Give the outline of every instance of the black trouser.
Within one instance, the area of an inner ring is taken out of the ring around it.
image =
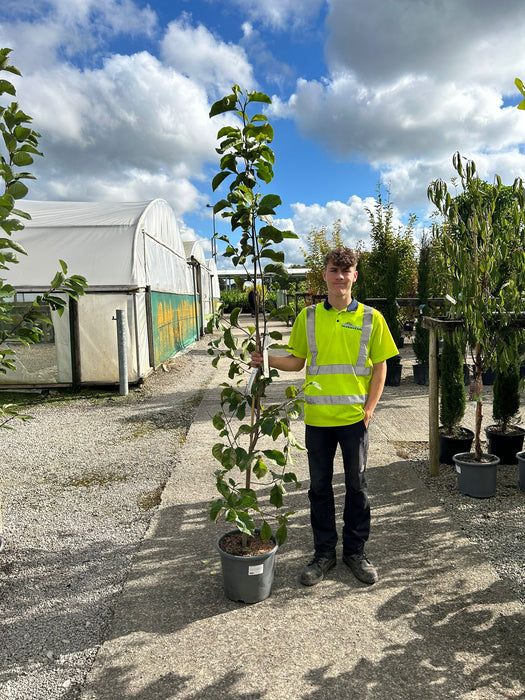
[[[338,443],[340,445],[343,459],[346,492],[343,519],[343,553],[350,554],[362,552],[370,531],[370,510],[365,473],[368,450],[368,431],[364,425],[364,421],[352,425],[329,427],[306,426],[306,445],[308,453],[310,476],[310,488],[308,493],[310,502],[311,523],[313,531],[315,553],[321,555],[334,553],[338,538],[336,524],[333,485],[334,459]]]

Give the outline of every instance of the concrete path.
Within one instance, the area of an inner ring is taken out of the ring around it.
[[[342,561],[318,587],[303,588],[297,578],[312,549],[307,502],[307,467],[304,452],[298,456],[297,471],[304,484],[290,495],[289,503],[296,512],[288,540],[278,553],[272,596],[262,603],[248,606],[229,601],[223,594],[219,559],[215,549],[216,538],[228,528],[209,522],[205,503],[214,496],[212,446],[217,439],[210,421],[218,403],[219,370],[214,385],[206,393],[163,494],[163,498],[126,583],[105,642],[84,687],[82,700],[300,700],[392,700],[525,698],[525,610],[472,543],[464,538],[411,467],[397,457],[393,442],[427,441],[427,389],[407,382],[403,391],[387,387],[372,425],[368,477],[374,523],[367,552],[379,571],[380,581],[370,588],[357,582]],[[275,385],[277,393],[293,380],[300,384],[300,375],[288,375]],[[339,505],[343,495],[341,468],[334,480]]]

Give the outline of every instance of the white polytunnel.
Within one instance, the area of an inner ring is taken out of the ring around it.
[[[212,289],[209,270],[200,245],[187,255],[182,241],[174,212],[165,200],[156,199],[146,202],[50,202],[22,201],[19,206],[32,217],[14,237],[26,250],[28,256],[20,255],[20,262],[0,274],[16,289],[15,304],[23,306],[48,287],[59,267],[59,258],[67,263],[69,273],[85,276],[89,286],[78,302],[68,300],[67,310],[60,319],[55,312],[50,312],[53,325],[45,329],[42,341],[28,348],[19,343],[12,343],[17,359],[16,370],[0,376],[0,386],[57,386],[119,383],[119,373],[116,310],[125,311],[128,379],[129,383],[137,383],[153,369],[192,343],[202,334],[204,315],[212,311],[213,302],[196,301],[196,262],[202,270],[199,289]]]

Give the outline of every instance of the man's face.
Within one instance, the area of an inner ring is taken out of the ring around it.
[[[343,268],[329,263],[323,272],[323,278],[327,284],[329,294],[339,296],[345,296],[351,293],[351,289],[353,284],[357,278],[357,271],[355,267],[351,267]]]

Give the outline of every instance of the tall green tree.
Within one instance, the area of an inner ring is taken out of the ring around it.
[[[394,209],[387,189],[385,198],[380,184],[378,187],[374,209],[367,208],[371,230],[371,250],[363,259],[361,266],[366,282],[366,293],[368,297],[381,297],[387,299],[383,314],[396,343],[400,342],[400,320],[397,299],[403,296],[413,296],[415,290],[416,268],[414,229],[416,217],[411,214],[408,225],[396,227],[394,223]]]
[[[418,363],[423,364],[428,362],[429,352],[429,330],[422,327],[420,320],[424,315],[428,315],[430,310],[428,305],[428,301],[431,295],[431,283],[433,279],[434,265],[434,256],[435,250],[432,238],[425,232],[420,240],[417,273],[417,295],[419,304],[418,313],[418,322],[416,326],[413,344],[413,350]]]
[[[494,364],[497,351],[499,369],[503,372],[515,362],[514,344],[509,343],[500,352],[497,347],[505,337],[512,334],[512,325],[516,314],[522,310],[525,275],[524,225],[525,217],[525,192],[521,180],[516,180],[512,188],[504,188],[498,175],[492,185],[480,179],[474,161],[464,160],[458,152],[453,156],[453,164],[458,174],[463,191],[452,198],[446,183],[438,179],[428,187],[428,195],[443,217],[443,224],[434,226],[435,235],[441,250],[440,263],[444,290],[454,302],[449,315],[463,320],[468,341],[473,357],[477,399],[474,449],[476,461],[482,461],[481,433],[482,417],[482,372]]]
[[[343,238],[341,232],[341,222],[338,220],[333,223],[330,235],[326,226],[313,228],[307,235],[305,245],[302,249],[305,265],[308,269],[307,280],[310,293],[318,295],[323,294],[327,292],[326,284],[323,278],[324,262],[325,257],[329,251],[338,246],[344,245]]]
[[[266,372],[250,369],[250,354],[255,348],[261,352],[268,342],[282,340],[281,332],[269,331],[264,287],[258,285],[268,273],[283,275],[284,252],[278,248],[284,239],[297,237],[294,232],[280,230],[270,222],[282,200],[275,194],[265,194],[262,189],[273,180],[274,153],[270,146],[273,139],[273,128],[259,106],[271,103],[270,97],[260,92],[246,92],[235,84],[231,93],[212,105],[210,117],[229,112],[233,123],[218,130],[220,170],[212,181],[213,190],[229,183],[227,194],[214,205],[214,211],[230,221],[231,234],[219,236],[226,244],[225,256],[230,258],[234,266],[249,268],[254,286],[261,289],[261,305],[256,305],[254,323],[245,329],[239,322],[240,308],[235,308],[226,320],[218,314],[208,323],[208,331],[219,330],[219,337],[211,341],[209,350],[215,366],[222,359],[229,361],[228,381],[222,384],[220,409],[212,419],[220,440],[213,446],[212,453],[219,465],[215,472],[216,486],[219,496],[209,504],[210,517],[216,521],[222,517],[242,533],[245,547],[255,532],[257,518],[260,523],[261,536],[266,540],[271,538],[273,529],[254,484],[265,484],[269,489],[269,500],[278,525],[274,536],[280,544],[287,538],[287,523],[292,511],[286,511],[284,506],[286,489],[289,484],[298,485],[296,476],[290,469],[293,448],[298,446],[291,430],[291,420],[300,416],[303,401],[293,385],[285,390],[286,398],[278,404],[262,403],[266,388],[279,374],[274,368]],[[283,449],[264,449],[259,446],[260,437],[285,440]]]
[[[3,140],[0,152],[0,180],[3,184],[3,191],[0,197],[0,274],[19,262],[19,256],[27,253],[16,239],[16,232],[24,228],[23,220],[27,220],[31,217],[17,206],[17,202],[25,197],[29,190],[25,182],[35,178],[26,168],[34,162],[34,157],[43,155],[38,149],[40,134],[31,128],[32,118],[24,113],[16,101],[0,106],[0,130]],[[60,260],[60,267],[46,292],[37,296],[33,302],[22,308],[14,303],[16,290],[0,276],[0,374],[16,369],[16,353],[12,345],[12,341],[28,346],[39,341],[43,333],[43,325],[51,323],[48,314],[49,308],[61,315],[68,304],[64,295],[77,299],[82,294],[87,283],[84,277],[78,275],[68,276],[66,263]],[[9,428],[14,419],[27,419],[11,404],[0,406],[0,427]],[[0,73],[20,76],[20,70],[10,63],[11,48],[1,48],[0,53]],[[16,97],[16,90],[12,82],[4,77],[0,81],[0,98],[7,96]]]

